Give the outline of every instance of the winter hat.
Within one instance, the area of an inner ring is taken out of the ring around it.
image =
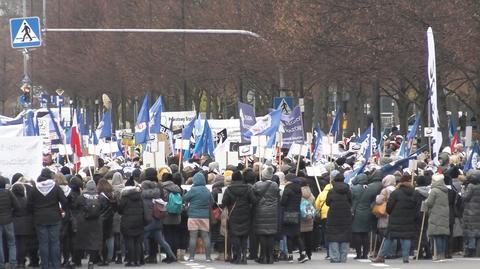
[[[257,181],[257,176],[253,170],[249,168],[247,170],[246,168],[244,172],[243,173],[243,177],[245,181],[245,183],[254,185],[253,184]]]
[[[85,188],[86,188],[87,191],[92,192],[96,191],[96,185],[94,181],[93,180],[89,180],[86,184]]]
[[[13,194],[18,197],[25,197],[25,188],[23,184],[14,184],[11,189]]]
[[[41,178],[45,180],[48,179],[52,179],[53,177],[53,173],[50,169],[46,168],[43,168],[41,171],[39,178]],[[37,180],[38,182],[38,179]]]
[[[396,180],[395,176],[391,175],[389,175],[385,176],[382,180],[382,184],[384,187],[391,186],[395,186],[396,182]]]
[[[123,184],[123,178],[120,172],[115,172],[112,178],[112,183],[110,184],[114,185],[112,186],[119,185]]]
[[[279,171],[280,172],[276,172],[274,175],[278,177],[279,181],[281,182],[285,180],[285,175],[284,173]]]
[[[243,177],[241,172],[237,171],[233,173],[232,176],[232,181],[243,181]]]
[[[145,180],[153,181],[156,182],[158,181],[157,176],[157,171],[153,168],[148,168],[144,170]],[[159,173],[159,175],[163,175],[163,173]]]
[[[402,176],[399,181],[400,183],[411,182],[411,176],[409,175],[402,175]]]
[[[169,166],[171,170],[172,174],[177,173],[179,170],[179,168],[177,164],[174,163]]]
[[[216,162],[211,162],[208,166],[210,172],[214,172],[215,170],[218,171],[219,169],[219,164]]]
[[[67,175],[71,173],[70,169],[68,167],[64,166],[60,169],[60,171],[63,175]]]
[[[2,176],[0,176],[0,189],[5,189],[6,185],[7,183],[8,185],[8,179]]]
[[[14,174],[12,177],[12,181],[11,179],[12,184],[15,184],[19,179],[23,177],[23,174],[19,173]]]
[[[343,174],[342,173],[338,173],[334,176],[333,181],[336,182],[344,182],[345,180],[345,178]]]
[[[432,176],[432,182],[440,181],[444,181],[444,175],[442,174],[436,174]]]
[[[262,179],[271,180],[274,174],[274,170],[272,166],[268,166],[263,169],[261,174],[262,178]]]
[[[79,177],[75,176],[73,176],[70,181],[69,186],[72,190],[77,191],[79,191],[82,187],[83,189],[83,182]]]

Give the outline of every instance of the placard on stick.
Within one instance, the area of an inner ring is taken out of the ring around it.
[[[259,135],[261,136],[252,136],[251,139],[251,144],[256,147],[260,146],[261,147],[266,147],[267,145],[267,137],[263,135]]]
[[[247,145],[245,145],[239,146],[238,152],[240,157],[250,156],[253,155],[253,147],[249,144]]]
[[[288,154],[288,156],[293,156],[298,155],[307,156],[308,152],[309,145],[308,147],[308,145],[293,143],[290,148]]]
[[[181,140],[183,139],[176,139],[175,142],[175,149],[179,150],[180,149],[184,150],[188,150],[190,146],[190,140],[185,140],[187,139]]]

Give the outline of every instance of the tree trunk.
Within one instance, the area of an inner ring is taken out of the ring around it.
[[[380,91],[379,82],[380,81],[376,80],[373,82],[372,89],[372,95],[373,97],[371,109],[372,117],[373,117],[374,133],[375,137],[380,137],[381,133],[383,130],[381,124],[381,114],[380,107],[381,109],[380,98]]]
[[[122,90],[121,99],[121,121],[122,123],[121,127],[122,129],[126,129],[127,116],[126,109],[126,99],[124,94]]]
[[[400,94],[398,100],[396,100],[398,111],[398,115],[400,126],[400,133],[406,134],[408,129],[409,103],[408,99],[404,97]]]

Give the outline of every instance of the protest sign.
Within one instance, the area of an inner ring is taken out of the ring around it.
[[[240,157],[250,156],[253,155],[253,147],[249,144],[245,145],[243,145],[239,146],[238,151]]]
[[[9,178],[16,173],[22,173],[27,179],[36,179],[40,174],[42,167],[42,162],[43,158],[42,151],[43,147],[41,138],[32,136],[33,137],[14,137],[7,139],[0,139],[0,172],[2,176]]]

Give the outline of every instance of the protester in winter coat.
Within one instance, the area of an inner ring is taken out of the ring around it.
[[[220,233],[221,223],[221,217],[214,220],[212,214],[211,229],[210,227],[211,237],[211,241],[214,249],[218,254],[215,260],[221,261],[225,261],[225,240],[224,236]],[[218,201],[219,196],[222,192],[224,185],[224,177],[221,175],[217,175],[214,180],[212,186],[212,197],[215,202],[212,206],[212,210],[221,210],[221,205],[221,201]]]
[[[170,214],[168,212],[166,216],[163,220],[163,232],[165,236],[165,239],[170,246],[173,253],[177,254],[178,250],[181,249],[180,245],[180,232],[181,214]],[[176,185],[173,181],[173,175],[168,173],[163,175],[161,186],[163,190],[163,195],[165,199],[168,203],[169,195],[176,193],[183,196],[183,192],[180,186]],[[165,261],[170,261],[169,259]]]
[[[262,176],[262,181],[256,182],[253,186],[257,201],[254,212],[254,223],[253,227],[258,239],[259,239],[261,252],[258,261],[261,263],[273,264],[274,260],[273,254],[274,248],[274,240],[278,230],[278,217],[279,189],[278,184]]]
[[[105,202],[105,206],[102,211],[101,214],[103,226],[103,245],[101,253],[102,255],[102,266],[107,266],[114,256],[114,238],[112,226],[113,226],[113,218],[115,213],[117,209],[117,201],[114,196],[113,189],[112,185],[105,179],[99,179],[97,186],[97,192]]]
[[[389,198],[391,193],[395,190],[396,180],[395,176],[391,175],[386,175],[382,180],[382,184],[383,188],[380,193],[376,196],[375,203],[377,205],[379,205],[383,204],[387,202]],[[384,214],[386,215],[381,216],[377,216],[377,231],[380,236],[380,240],[386,237],[386,235],[388,224],[388,213]],[[382,244],[380,243],[376,245],[380,246]],[[374,251],[377,253],[377,250]]]
[[[311,260],[313,250],[314,250],[313,242],[314,238],[313,230],[314,228],[314,217],[310,218],[301,218],[300,225],[301,236],[303,241],[305,245],[305,253],[309,260]],[[311,204],[312,208],[314,208],[315,197],[312,193],[311,188],[308,182],[302,177],[301,187],[302,195],[302,204],[304,199]]]
[[[199,233],[202,238],[204,244],[206,257],[207,262],[211,262],[211,256],[209,232],[209,224],[210,210],[212,202],[212,197],[210,192],[205,185],[206,183],[205,177],[202,172],[198,172],[192,177],[193,185],[189,191],[183,196],[184,202],[188,204],[188,229],[190,233],[189,246],[189,261],[194,261],[196,243]]]
[[[433,237],[436,248],[436,255],[435,260],[441,260],[445,258],[445,243],[446,237],[450,234],[449,223],[449,212],[448,193],[448,189],[445,185],[443,175],[439,174],[432,177],[432,189],[425,203],[429,213],[428,230],[428,235]]]
[[[56,269],[60,268],[60,232],[62,216],[60,206],[63,208],[67,208],[67,200],[62,189],[55,184],[52,173],[49,169],[45,168],[42,171],[33,190],[27,200],[27,204],[30,212],[32,212],[39,245],[40,256],[42,261],[41,265],[43,269]]]
[[[352,212],[353,216],[352,231],[352,240],[353,246],[356,251],[356,255],[355,259],[367,259],[369,250],[369,238],[368,234],[371,229],[371,221],[372,217],[371,210],[371,203],[365,195],[367,191],[368,187],[368,176],[362,173],[355,177],[352,181],[352,186],[351,190],[352,194]]]
[[[252,221],[252,209],[256,199],[251,186],[245,183],[241,172],[237,171],[232,174],[232,184],[226,189],[223,197],[222,204],[229,210],[228,231],[229,237],[231,241],[232,251],[233,256],[230,263],[239,264],[247,264],[247,240]]]
[[[77,236],[75,238],[75,249],[77,250],[76,254],[81,254],[81,251],[86,251],[89,255],[89,259],[88,263],[90,267],[99,262],[100,250],[102,249],[103,233],[103,224],[101,216],[101,213],[107,205],[105,199],[97,193],[96,183],[92,180],[90,180],[86,183],[84,192],[78,197],[74,203],[73,207],[78,214],[75,216],[78,224]],[[77,261],[80,259],[76,258],[74,259]]]
[[[326,204],[326,199],[328,194],[332,188],[333,186],[330,182],[332,181],[328,180],[329,183],[324,186],[324,187],[316,199],[315,203],[315,207],[317,210],[320,217],[321,237],[321,244],[326,248],[327,252],[327,256],[325,257],[326,259],[330,258],[329,253],[328,247],[328,243],[326,239],[326,225],[329,207]],[[334,172],[338,174],[338,171]]]
[[[260,261],[258,257],[259,247],[260,243],[256,233],[252,228],[248,237],[249,243],[248,241],[249,254],[248,259],[258,261]],[[257,174],[253,170],[248,168],[244,170],[243,175],[246,184],[253,186],[257,182],[259,178]],[[262,175],[262,179],[265,178],[265,180],[271,180],[273,176],[273,171],[274,173],[273,167],[269,166],[260,171]]]
[[[20,210],[19,202],[15,196],[12,192],[6,189],[6,184],[10,181],[6,178],[0,175],[0,239],[5,238],[7,242],[9,259],[9,263],[12,268],[16,268],[14,267],[17,266],[17,257],[15,241],[15,236],[13,218],[14,214]],[[0,241],[0,268],[5,268],[4,246],[2,241]]]
[[[372,261],[375,263],[384,263],[386,257],[392,245],[394,239],[400,240],[402,251],[402,258],[404,263],[408,263],[411,244],[411,240],[417,235],[417,225],[421,199],[411,184],[411,178],[408,174],[401,177],[398,189],[390,194],[387,204],[387,212],[389,215],[386,237],[382,247],[377,257]]]
[[[300,256],[297,260],[302,263],[308,261],[308,257],[304,254],[304,246],[303,241],[300,235],[300,205],[302,196],[301,185],[301,181],[298,177],[294,177],[286,184],[283,193],[281,200],[281,205],[283,208],[283,214],[282,233],[287,236],[287,241],[289,256],[289,260],[293,259],[292,253],[295,246],[298,246]]]
[[[415,178],[417,187],[415,187],[415,191],[417,192],[419,197],[422,202],[422,205],[420,210],[422,214],[422,219],[425,214],[425,220],[422,228],[420,220],[418,223],[418,230],[423,229],[422,235],[421,242],[420,250],[418,255],[419,259],[423,259],[430,260],[432,259],[432,255],[431,250],[430,241],[427,236],[428,221],[428,217],[427,210],[424,205],[423,201],[424,201],[428,198],[430,190],[431,190],[430,185],[425,176],[419,176]]]
[[[476,170],[468,174],[468,178],[469,183],[463,196],[464,207],[463,218],[463,229],[466,242],[466,250],[465,256],[468,257],[480,256],[480,171]]]
[[[330,262],[335,263],[346,262],[349,248],[349,243],[351,239],[351,229],[352,221],[351,210],[352,198],[349,186],[345,183],[343,174],[337,174],[334,179],[332,190],[328,193],[326,203],[329,208],[326,226],[326,233],[329,246],[329,251],[331,259]]]
[[[112,223],[112,230],[114,238],[114,246],[115,264],[122,264],[122,238],[120,228],[121,216],[118,212],[114,212]],[[122,191],[125,187],[123,177],[120,172],[115,172],[112,178],[113,197],[117,204],[120,200]]]
[[[29,244],[33,241],[34,234],[35,232],[33,224],[33,217],[30,211],[28,213],[27,204],[26,191],[25,186],[21,183],[17,183],[12,186],[12,192],[15,196],[18,202],[19,209],[14,212],[13,222],[14,226],[16,247],[17,257],[16,255],[18,268],[25,268],[25,264],[27,253],[30,248]]]
[[[68,185],[70,188],[70,192],[67,198],[67,202],[68,206],[67,212],[69,212],[69,227],[64,231],[70,235],[66,237],[66,241],[63,242],[62,249],[64,261],[62,263],[64,267],[68,266],[72,267],[76,265],[81,267],[81,253],[76,253],[75,246],[75,238],[82,235],[77,234],[78,230],[78,225],[77,216],[80,212],[74,208],[74,204],[77,199],[81,194],[82,190],[84,186],[83,182],[81,178],[77,176],[73,176],[70,180]]]
[[[169,244],[165,240],[162,229],[163,227],[162,220],[154,218],[152,213],[154,200],[161,199],[162,195],[160,190],[157,186],[157,182],[149,181],[142,181],[142,195],[146,225],[144,228],[144,239],[146,246],[149,238],[153,238],[156,244],[160,244],[167,254],[167,258],[166,262],[170,263],[176,261],[175,255],[172,251]],[[158,255],[156,247],[154,252],[152,253],[153,246],[149,245],[149,256],[154,258],[156,261],[157,253]]]
[[[127,267],[134,266],[139,266],[143,253],[143,248],[142,246],[144,230],[144,212],[143,201],[141,195],[141,191],[140,187],[131,186],[123,188],[120,200],[118,207],[118,211],[121,217],[120,229],[125,241],[125,247],[127,251]]]

